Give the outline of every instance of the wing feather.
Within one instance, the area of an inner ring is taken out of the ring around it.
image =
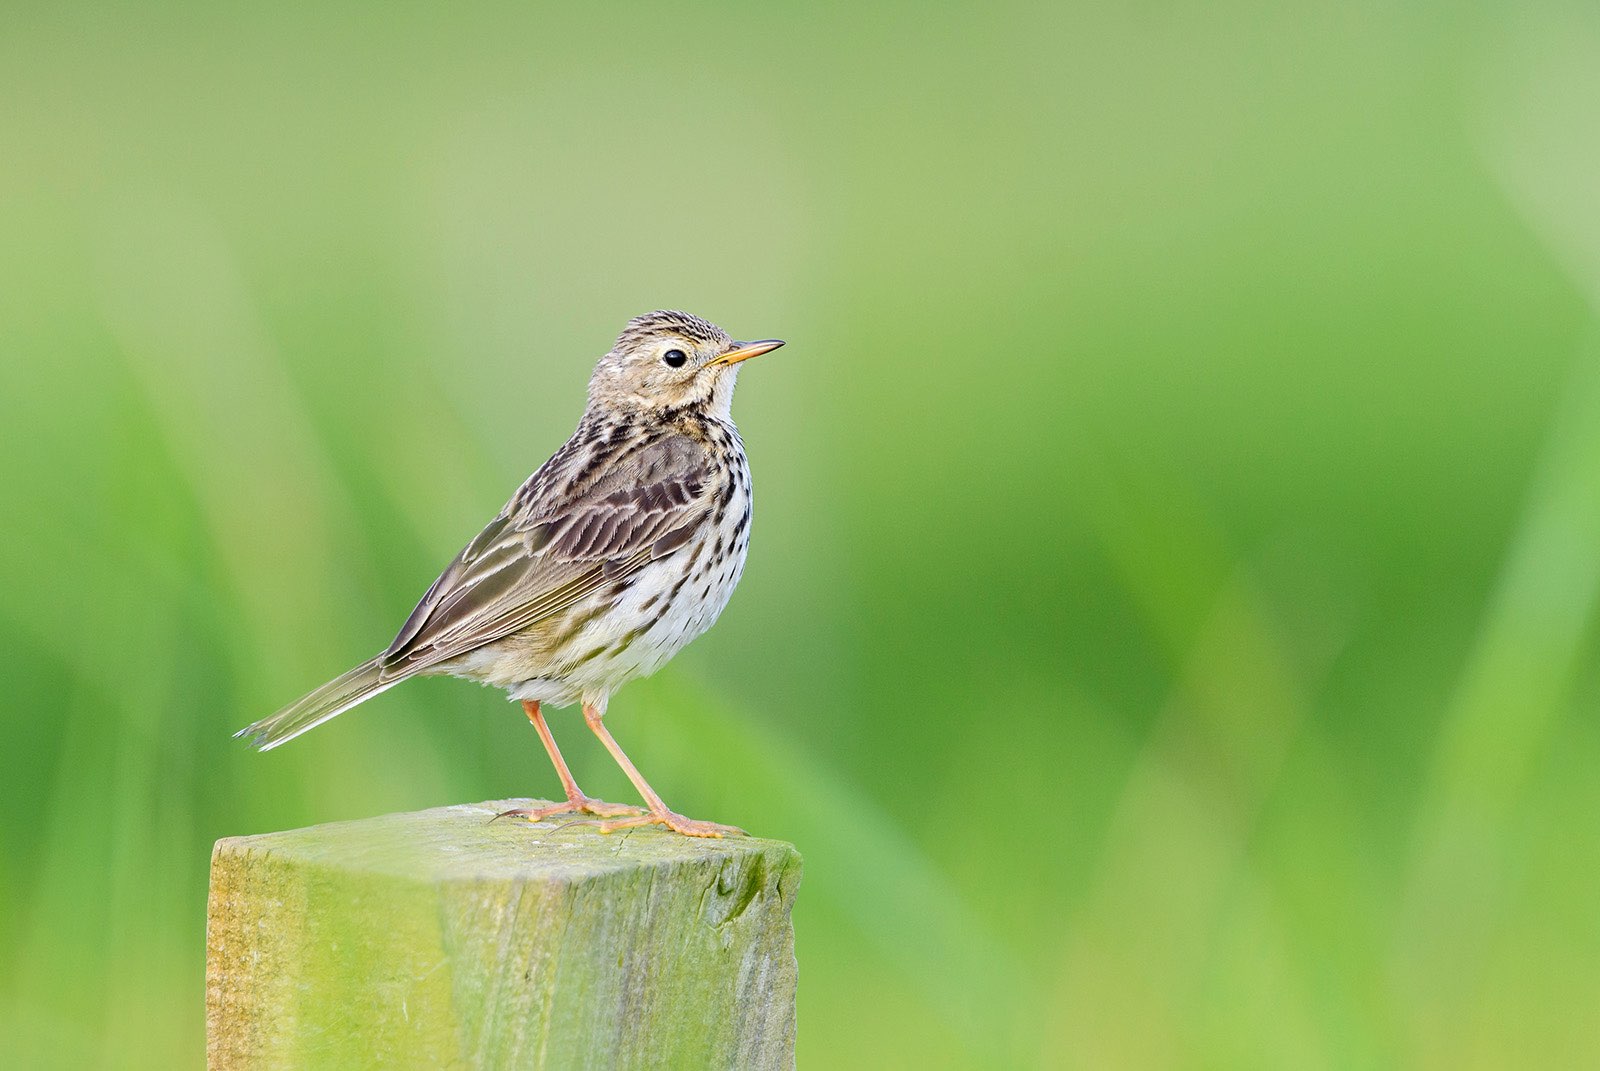
[[[542,468],[504,509],[451,563],[424,596],[379,661],[384,679],[410,675],[525,629],[564,610],[601,588],[678,549],[708,517],[720,484],[703,448],[682,436],[673,436],[646,447],[603,473],[586,488],[562,494],[528,494],[549,487],[551,476]]]

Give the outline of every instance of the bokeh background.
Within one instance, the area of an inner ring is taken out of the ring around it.
[[[1600,20],[1590,4],[1278,4],[692,5],[34,4],[0,8],[0,756],[0,1040],[8,1067],[192,1068],[203,1059],[203,922],[209,845],[219,836],[557,789],[527,722],[497,695],[457,681],[416,681],[266,757],[228,735],[383,645],[439,568],[573,427],[590,365],[630,314],[679,306],[790,347],[747,368],[736,407],[757,475],[756,537],[744,584],[716,630],[612,704],[612,728],[678,808],[798,842],[808,866],[796,917],[802,970],[800,1058],[803,1067],[1568,1067],[1600,1064],[1600,345]],[[585,787],[615,799],[628,788],[570,712],[554,721]]]

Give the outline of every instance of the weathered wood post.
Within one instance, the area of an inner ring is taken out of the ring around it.
[[[214,849],[208,918],[207,997],[208,1061],[210,1068],[792,1068],[797,972],[790,915],[801,873],[800,857],[789,844],[750,838],[699,840],[647,828],[603,836],[591,825],[489,821],[492,814],[527,801],[498,801],[220,840]]]

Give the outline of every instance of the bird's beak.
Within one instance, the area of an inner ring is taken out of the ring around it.
[[[770,339],[761,341],[738,344],[736,348],[707,362],[707,367],[731,365],[766,353],[785,345],[784,341]]]

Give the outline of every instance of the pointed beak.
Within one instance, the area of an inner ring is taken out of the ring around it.
[[[736,348],[708,362],[707,367],[730,365],[767,353],[784,345],[784,341],[770,339],[760,341],[735,344]]]

